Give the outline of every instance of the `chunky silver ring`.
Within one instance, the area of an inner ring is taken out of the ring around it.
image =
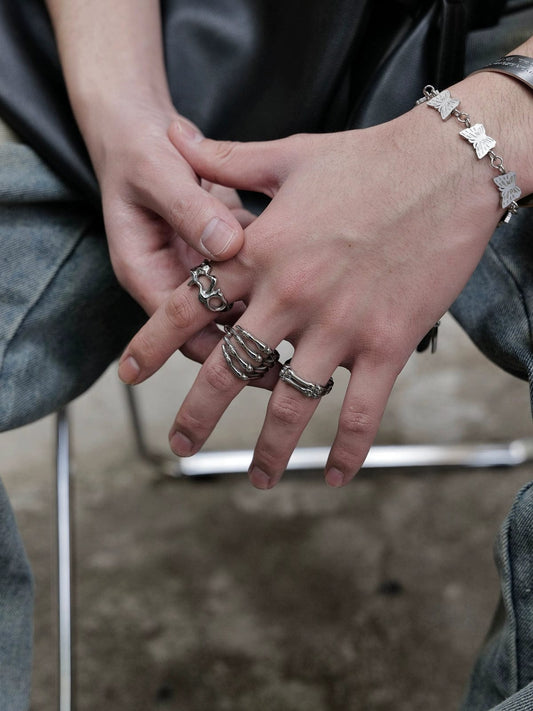
[[[333,379],[329,378],[328,382],[324,385],[317,384],[307,381],[296,375],[294,371],[289,367],[290,360],[287,360],[281,368],[279,377],[284,382],[293,387],[305,396],[311,398],[320,398],[329,393],[334,385]]]
[[[234,303],[228,303],[220,289],[216,288],[217,284],[217,278],[211,272],[211,264],[208,260],[204,260],[200,265],[190,270],[191,278],[187,285],[199,287],[198,300],[212,312],[222,312],[230,310]]]
[[[224,357],[231,371],[240,379],[245,381],[260,378],[279,361],[279,352],[269,347],[239,325],[231,326],[224,327],[226,333],[222,347]]]

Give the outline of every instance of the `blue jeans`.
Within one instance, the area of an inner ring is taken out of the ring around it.
[[[0,707],[4,711],[26,711],[29,701],[32,653],[33,615],[33,585],[31,572],[9,503],[4,489],[0,481]]]
[[[42,162],[29,147],[15,143],[4,143],[0,150],[0,430],[19,426],[52,411],[87,389],[115,357],[144,319],[143,313],[120,288],[111,270],[100,216],[84,204]],[[502,604],[474,670],[462,711],[527,711],[533,708],[533,483],[519,494],[497,542],[497,561],[502,583]],[[499,229],[478,270],[452,310],[481,348],[508,369],[523,377],[532,376],[530,315],[533,302],[532,217],[525,210],[512,226]],[[32,578],[5,492],[0,486],[0,710],[23,711],[28,707],[31,663]]]
[[[529,482],[518,495],[496,541],[495,556],[501,583],[501,600],[485,643],[472,673],[470,684],[461,711],[530,711],[533,707],[533,482]]]
[[[43,163],[29,147],[16,142],[0,143],[0,430],[14,428],[44,416],[87,389],[115,357],[144,320],[144,313],[120,288],[111,269],[100,215],[88,209]],[[29,705],[32,652],[33,586],[31,572],[6,494],[0,482],[0,711],[26,711]]]
[[[19,426],[40,418],[76,397],[89,387],[117,355],[144,320],[144,313],[118,285],[111,268],[100,214],[84,203],[51,172],[28,146],[8,141],[0,147],[0,431]]]

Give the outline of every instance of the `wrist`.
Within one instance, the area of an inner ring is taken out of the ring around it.
[[[473,74],[449,89],[452,95],[462,100],[459,110],[465,110],[472,118],[473,122],[483,123],[487,133],[497,141],[494,152],[502,157],[507,171],[515,171],[523,197],[533,192],[533,143],[531,139],[533,132],[532,98],[530,88],[510,77],[492,72]]]
[[[511,192],[516,192],[512,183],[514,176],[510,175],[497,185],[494,178],[501,178],[503,173],[516,173],[515,184],[521,191],[523,197],[533,192],[533,175],[530,142],[525,138],[533,134],[533,124],[527,110],[531,101],[527,87],[502,75],[488,73],[471,76],[449,88],[449,97],[443,101],[438,97],[414,109],[419,139],[432,158],[432,164],[438,167],[441,183],[443,177],[455,187],[454,210],[468,220],[491,220],[493,229],[501,219],[508,220],[516,209],[516,194],[510,199]],[[491,146],[487,140],[478,141],[479,135],[467,129],[481,123],[487,136],[497,143]],[[427,146],[426,131],[433,145]],[[476,155],[475,147],[480,149],[480,160]],[[425,95],[428,100],[432,95],[425,91]],[[449,105],[451,99],[456,101]]]
[[[176,118],[177,113],[170,100],[159,96],[137,96],[128,98],[123,96],[119,101],[107,95],[94,97],[86,96],[83,102],[78,103],[75,110],[77,120],[99,181],[110,162],[131,151],[145,139],[151,136],[165,136],[169,125]]]
[[[111,146],[111,141],[120,141],[122,131],[128,134],[131,126],[151,124],[159,116],[170,115],[172,107],[164,63],[159,3],[141,0],[93,0],[46,0],[54,28],[64,75],[73,111],[96,168],[102,153]]]

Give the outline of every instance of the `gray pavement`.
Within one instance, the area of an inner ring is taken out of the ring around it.
[[[531,477],[533,466],[491,470],[452,470],[364,471],[345,490],[328,490],[318,472],[291,474],[272,492],[256,492],[241,475],[199,481],[163,479],[135,454],[121,387],[112,369],[71,408],[75,451],[76,581],[77,624],[76,647],[78,709],[213,711],[386,711],[439,711],[456,708],[497,599],[497,583],[492,563],[492,540],[517,491]],[[443,324],[437,355],[414,355],[398,381],[380,431],[378,443],[418,443],[497,442],[532,435],[527,385],[496,369],[474,349],[450,318]],[[51,577],[53,569],[53,418],[0,436],[1,475],[11,496],[37,580],[35,675],[32,711],[54,710],[57,679]],[[138,392],[152,447],[166,451],[166,429],[197,368],[178,356]],[[208,444],[209,449],[250,448],[259,429],[267,394],[250,390],[232,406]],[[323,400],[301,443],[308,445],[331,443],[346,375],[339,372],[333,393]]]

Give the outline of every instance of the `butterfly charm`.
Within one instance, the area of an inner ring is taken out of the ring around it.
[[[484,125],[479,123],[460,131],[460,135],[462,136],[472,144],[478,158],[479,160],[488,154],[490,150],[496,146],[496,141],[490,137],[486,135]]]
[[[427,105],[439,111],[442,119],[445,120],[449,118],[452,113],[459,105],[460,101],[452,98],[450,93],[447,89],[440,92],[435,96],[429,100],[428,99]]]
[[[521,195],[521,189],[516,184],[516,176],[515,172],[508,172],[493,178],[494,181],[501,193],[501,206],[505,209],[513,202],[517,201]]]

